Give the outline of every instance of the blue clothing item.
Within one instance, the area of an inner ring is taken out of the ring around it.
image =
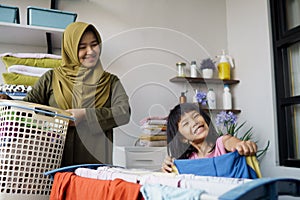
[[[257,175],[254,169],[253,169],[247,164],[245,156],[239,155],[237,151],[229,153],[223,155],[211,158],[191,159],[185,159],[175,160],[174,163],[177,168],[179,174],[192,174],[202,176],[215,176],[219,177],[240,178],[248,178],[253,179],[257,178]]]
[[[196,200],[200,200],[201,194],[204,193],[204,190],[194,189],[177,188],[169,186],[156,184],[146,184],[141,186],[140,191],[142,194],[144,199],[147,200]]]

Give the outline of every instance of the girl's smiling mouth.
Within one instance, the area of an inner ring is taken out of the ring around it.
[[[199,134],[201,134],[204,130],[204,124],[202,124],[198,126],[194,129],[193,133],[194,135]]]

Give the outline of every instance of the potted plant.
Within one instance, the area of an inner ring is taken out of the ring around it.
[[[207,104],[207,94],[204,92],[196,90],[195,93],[195,97],[194,95],[193,101],[194,103],[198,103],[203,106],[206,106]]]
[[[205,78],[212,78],[213,76],[213,72],[216,68],[215,63],[211,58],[205,58],[207,59],[203,59],[200,64],[200,69],[202,73],[202,77]]]
[[[221,111],[221,112],[217,114],[215,118],[216,128],[220,136],[223,135],[229,134],[238,138],[241,140],[245,141],[249,140],[253,138],[253,133],[252,131],[253,127],[246,129],[246,131],[242,133],[238,132],[241,131],[243,126],[245,125],[246,121],[239,125],[237,121],[237,117],[234,113],[230,112]],[[269,140],[265,148],[257,151],[257,158],[259,159],[266,154],[270,144]]]

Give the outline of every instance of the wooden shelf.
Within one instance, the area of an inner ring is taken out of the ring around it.
[[[187,82],[192,83],[209,84],[224,84],[230,85],[237,84],[241,81],[237,80],[230,80],[212,79],[196,78],[190,77],[175,77],[168,80],[171,82],[175,82],[182,83]],[[237,109],[213,109],[203,108],[205,111],[214,113],[218,113],[222,111],[229,112],[233,112],[231,113],[237,114],[241,113],[241,110]]]
[[[231,112],[235,114],[237,114],[241,113],[241,110],[239,109],[223,109],[219,108],[215,109],[209,109],[208,106],[204,106],[199,103],[192,103],[198,106],[203,110],[207,112],[218,113],[222,112],[220,111],[225,111],[226,113]]]
[[[241,81],[237,80],[229,80],[213,79],[196,78],[188,77],[175,77],[170,79],[170,82],[183,82],[196,83],[200,83],[205,84],[205,83],[222,84],[226,84],[230,85],[239,83]]]
[[[237,114],[241,113],[241,110],[237,109],[229,109],[231,110],[225,109],[205,109],[207,108],[203,109],[208,112],[217,113],[221,112],[222,111],[229,112],[233,112],[231,113]]]

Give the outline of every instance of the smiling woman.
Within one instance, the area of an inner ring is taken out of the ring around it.
[[[69,124],[68,134],[66,138],[62,161],[62,166],[92,163],[101,163],[112,164],[112,156],[113,128],[123,125],[128,123],[130,118],[130,108],[127,95],[118,77],[115,75],[104,70],[100,58],[102,40],[95,26],[82,22],[75,22],[68,25],[63,34],[63,38],[61,54],[62,60],[61,64],[54,69],[48,71],[41,76],[38,81],[27,94],[23,100],[59,108],[67,111],[71,113],[75,121]],[[1,95],[0,98],[6,98]]]
[[[236,151],[241,155],[254,155],[257,151],[257,147],[255,143],[251,141],[242,141],[237,138],[227,134],[219,137],[218,133],[211,122],[211,120],[207,113],[201,109],[199,104],[187,103],[183,103],[175,106],[170,112],[168,117],[167,128],[168,155],[163,163],[162,170],[166,172],[172,172],[173,168],[172,169],[174,159],[189,159],[210,158],[220,156],[229,152]]]
[[[95,34],[94,33],[91,28],[88,28],[85,33],[82,37],[79,44],[78,51],[78,55],[80,63],[85,67],[88,68],[96,66],[97,62],[99,62],[99,58],[101,50],[100,45],[101,40],[97,39]]]

